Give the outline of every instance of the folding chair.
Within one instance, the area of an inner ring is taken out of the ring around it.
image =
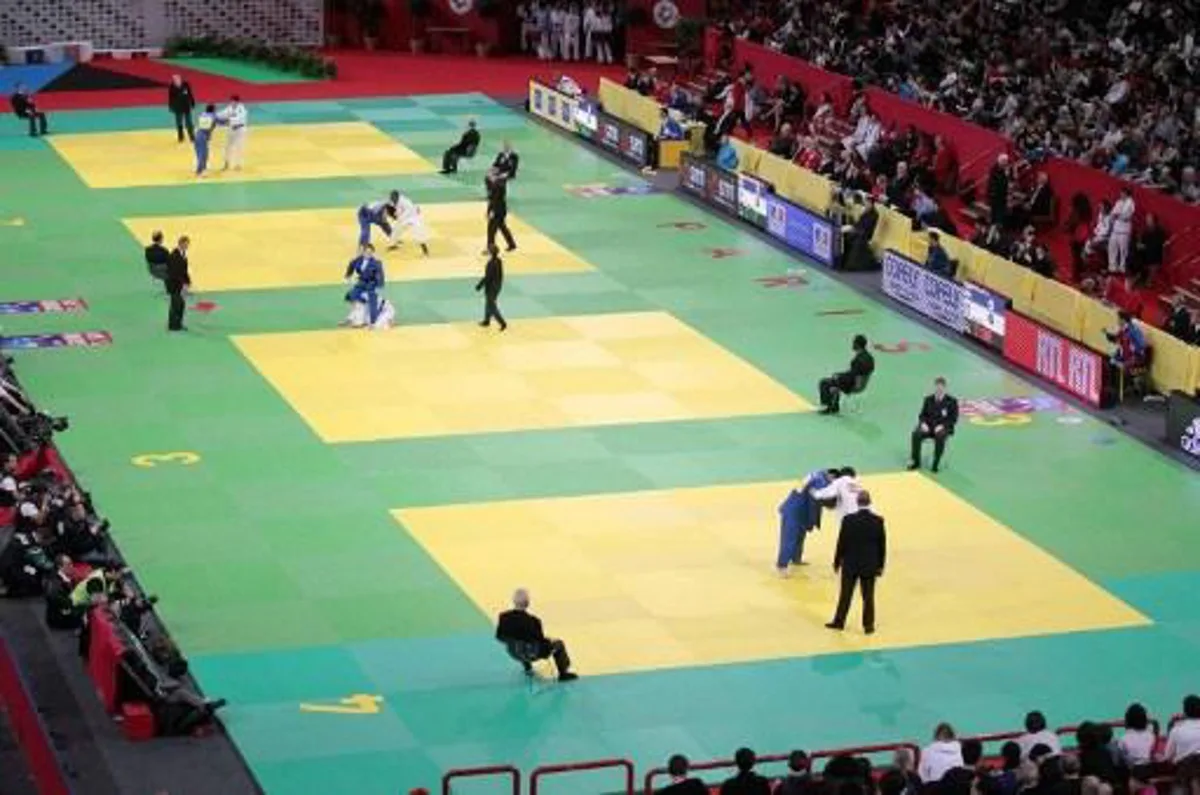
[[[527,641],[509,640],[501,640],[509,657],[522,665],[530,693],[536,692],[538,677],[533,666],[538,662],[546,658],[540,654],[541,649],[539,644]]]
[[[845,403],[846,412],[856,414],[863,413],[865,393],[872,377],[868,375],[857,379],[853,390],[843,394],[843,399]]]

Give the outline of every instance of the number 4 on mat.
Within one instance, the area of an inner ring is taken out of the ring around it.
[[[158,453],[150,453],[135,455],[130,462],[135,466],[143,468],[153,468],[165,465],[176,465],[189,466],[197,463],[202,459],[198,453],[183,451],[178,452]]]

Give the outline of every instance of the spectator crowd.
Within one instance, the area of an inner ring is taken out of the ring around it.
[[[1189,203],[1200,203],[1200,98],[1200,42],[1196,41],[1200,4],[1193,0],[1133,0],[1127,3],[1099,3],[1086,0],[979,0],[949,5],[932,0],[899,0],[863,3],[859,0],[784,0],[741,4],[726,23],[731,32],[819,66],[888,89],[905,98],[1003,132],[1030,161],[1053,155],[1078,160],[1113,174],[1170,193]]]

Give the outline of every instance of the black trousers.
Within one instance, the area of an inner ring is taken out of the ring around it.
[[[912,431],[910,459],[914,462],[919,462],[920,458],[921,446],[926,439],[934,439],[934,451],[933,466],[938,465],[944,453],[948,436],[945,432],[940,434],[934,433],[932,429],[924,432],[919,426]]]
[[[194,135],[193,124],[190,111],[183,112],[173,112],[178,140],[181,143],[184,139],[185,130],[186,130],[187,140],[194,141]]]
[[[516,243],[506,223],[506,213],[497,215],[489,216],[487,231],[487,248],[489,252],[494,245],[497,232],[499,232],[503,237],[509,250],[516,248]]]
[[[542,646],[540,659],[552,658],[560,676],[568,672],[571,665],[571,661],[564,642],[556,639],[547,639]]]
[[[844,626],[851,604],[856,584],[860,589],[863,602],[863,629],[869,631],[873,631],[875,626],[875,602],[874,598],[876,577],[851,574],[843,570],[841,574],[841,584],[839,598],[833,623],[839,626]]]
[[[459,146],[456,145],[449,148],[444,152],[442,164],[442,170],[446,172],[453,173],[457,171],[458,161],[467,155],[467,151]]]
[[[30,136],[45,135],[48,127],[47,118],[43,112],[37,111],[26,114],[22,117],[28,120]]]
[[[182,292],[173,291],[169,293],[170,300],[168,320],[168,330],[175,331],[182,330],[183,326],[183,321],[186,305]]]
[[[485,312],[483,320],[484,325],[488,325],[493,318],[503,327],[508,326],[499,309],[497,301],[498,299],[498,294],[485,293]]]
[[[852,391],[856,381],[851,373],[844,372],[835,374],[819,381],[819,391],[820,401],[822,405],[835,411],[839,409],[841,394]]]

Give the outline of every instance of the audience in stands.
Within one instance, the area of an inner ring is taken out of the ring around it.
[[[787,773],[775,791],[775,795],[814,795],[815,783],[808,756],[803,750],[794,750],[789,754]]]
[[[1172,308],[1164,326],[1165,330],[1174,337],[1188,343],[1195,344],[1200,341],[1199,332],[1196,316],[1188,307],[1184,295],[1176,295],[1172,302]]]
[[[660,791],[660,795],[709,795],[709,789],[701,780],[689,776],[690,761],[682,754],[676,754],[669,759],[667,768],[672,783]]]
[[[1200,696],[1190,695],[1183,700],[1183,718],[1170,729],[1163,756],[1166,760],[1176,764],[1188,758],[1200,754]]]
[[[1038,745],[1044,745],[1054,754],[1061,753],[1061,744],[1057,734],[1049,729],[1045,715],[1039,711],[1031,711],[1026,716],[1024,722],[1025,731],[1017,740],[1023,758],[1028,759],[1033,748]]]
[[[754,771],[754,767],[757,761],[757,757],[751,749],[743,747],[736,751],[734,760],[738,771],[736,775],[726,780],[720,788],[720,795],[771,795],[771,784],[767,779]]]
[[[922,750],[917,774],[923,783],[939,782],[948,771],[963,766],[962,748],[951,725],[943,722],[936,727],[933,742]]]
[[[869,6],[866,14],[859,0],[786,0],[732,5],[737,13],[724,24],[728,31],[837,72],[890,89],[913,102],[955,114],[1005,133],[1016,142],[1025,157],[1035,160],[1054,155],[1076,159],[1122,177],[1175,194],[1187,202],[1200,202],[1195,166],[1200,158],[1200,104],[1198,100],[1200,49],[1195,43],[1198,18],[1193,0],[1107,4],[1068,0],[969,3],[949,7],[935,0],[905,0]]]

